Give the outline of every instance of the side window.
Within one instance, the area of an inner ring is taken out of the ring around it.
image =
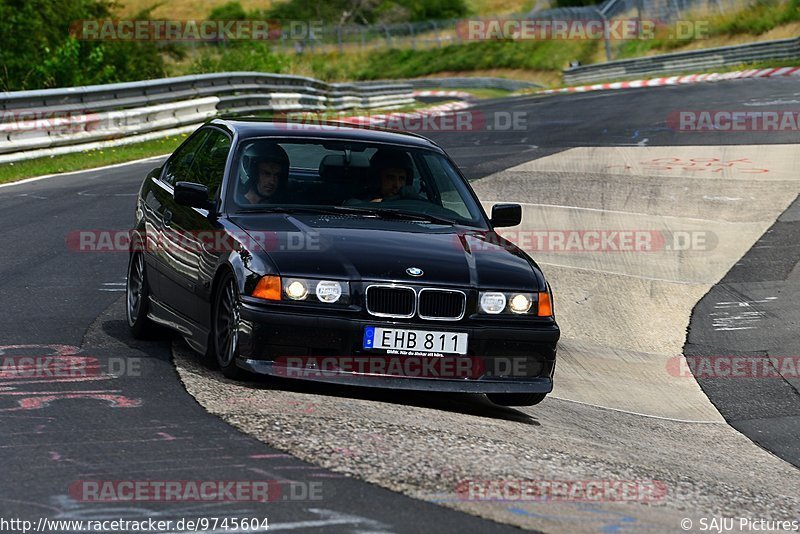
[[[191,181],[208,186],[209,198],[216,198],[218,192],[223,179],[227,158],[231,148],[231,139],[224,133],[215,129],[211,129],[202,146],[197,153],[190,170]]]
[[[195,134],[175,151],[167,164],[164,175],[164,180],[171,185],[174,185],[176,181],[191,181],[189,173],[190,167],[199,148],[208,135],[208,128]]]

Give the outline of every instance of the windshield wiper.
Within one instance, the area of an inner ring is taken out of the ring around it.
[[[415,220],[439,223],[449,225],[455,225],[456,221],[442,217],[425,213],[413,212],[398,209],[390,208],[355,207],[351,206],[330,206],[329,209],[342,213],[348,213],[361,214],[379,217],[383,219],[398,219]]]
[[[404,219],[426,221],[450,225],[456,224],[456,221],[447,218],[425,213],[412,212],[395,209],[376,209],[375,212],[381,214],[389,214],[394,217]]]

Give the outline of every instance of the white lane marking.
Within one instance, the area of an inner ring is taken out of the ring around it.
[[[753,101],[742,104],[745,106],[757,107],[760,106],[770,106],[781,105],[800,104],[800,100],[792,99],[793,100],[777,99],[778,100],[764,101]]]
[[[548,207],[562,209],[588,211],[604,213],[611,213],[627,215],[643,216],[652,218],[675,219],[691,221],[710,222],[724,224],[742,224],[733,222],[710,219],[665,215],[655,215],[651,213],[634,212],[630,211],[613,210],[597,208],[582,207],[563,205],[552,204],[530,203],[514,201],[514,202],[523,206]],[[499,200],[486,201],[487,202],[493,203],[504,202]]]
[[[686,285],[706,285],[708,282],[698,281],[687,281],[645,276],[613,271],[597,269],[552,263],[540,261],[536,261],[537,264],[563,268],[587,271],[598,273],[615,275],[640,279],[645,280],[663,282]]]
[[[698,424],[727,425],[727,422],[723,421],[712,421],[690,420],[681,419],[659,416],[652,415],[636,412],[615,408],[595,404],[563,398],[551,395],[547,395],[550,398],[559,400],[597,408],[621,413],[654,419],[683,423]]]
[[[709,313],[712,318],[712,326],[715,331],[731,331],[753,329],[758,328],[757,323],[766,318],[768,312],[756,309],[754,305],[766,304],[778,299],[775,297],[767,297],[763,299],[753,300],[731,301],[717,302],[714,306],[715,312]]]
[[[124,196],[135,196],[139,193],[97,193],[86,191],[81,191],[76,194],[82,196],[96,197],[105,196],[123,197]]]
[[[773,300],[777,300],[778,297],[765,297],[764,299],[747,301],[729,301],[719,302],[715,304],[714,308],[740,307],[749,307],[753,303],[766,303]]]
[[[23,194],[14,195],[17,197],[28,197],[33,198],[46,200],[48,198],[46,197],[40,196],[27,193],[23,193]]]
[[[370,532],[379,533],[391,533],[392,531],[390,526],[375,520],[351,514],[345,514],[337,511],[325,509],[312,508],[307,511],[326,518],[316,521],[304,521],[293,523],[278,523],[269,525],[269,530],[295,530],[299,528],[315,528],[332,524],[356,524],[363,525],[370,528]]]
[[[64,173],[57,173],[35,177],[27,178],[22,180],[1,184],[0,185],[0,189],[7,187],[22,185],[41,180],[57,177],[64,177],[82,173],[86,173],[116,168],[145,162],[158,159],[164,158],[170,155],[169,153],[161,155],[145,158],[119,163],[105,166],[66,172]]]
[[[114,292],[125,292],[126,290],[127,282],[110,282],[106,283],[102,283],[102,286],[111,286],[109,287],[104,287],[98,288],[99,291]]]
[[[722,201],[731,202],[743,200],[745,199],[741,197],[712,196],[710,195],[705,195],[702,197],[704,200],[717,201]]]

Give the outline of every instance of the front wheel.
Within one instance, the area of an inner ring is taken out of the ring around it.
[[[144,258],[142,253],[134,253],[130,259],[128,269],[126,287],[126,313],[128,324],[134,337],[138,339],[145,339],[153,333],[154,326],[147,316],[147,310],[149,298],[149,287],[146,275]]]
[[[242,378],[243,371],[235,365],[238,354],[238,347],[241,303],[235,278],[228,273],[221,282],[215,296],[213,312],[213,322],[212,341],[217,364],[224,375],[232,379]]]
[[[544,400],[547,394],[543,393],[519,393],[515,394],[487,394],[488,399],[495,404],[506,406],[532,406],[538,404]]]

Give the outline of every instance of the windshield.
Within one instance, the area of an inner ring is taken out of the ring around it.
[[[348,213],[357,216],[413,218],[436,223],[486,227],[486,223],[479,207],[464,180],[446,157],[433,151],[406,147],[344,141],[260,139],[244,140],[238,147],[227,197],[227,212],[275,211]]]

